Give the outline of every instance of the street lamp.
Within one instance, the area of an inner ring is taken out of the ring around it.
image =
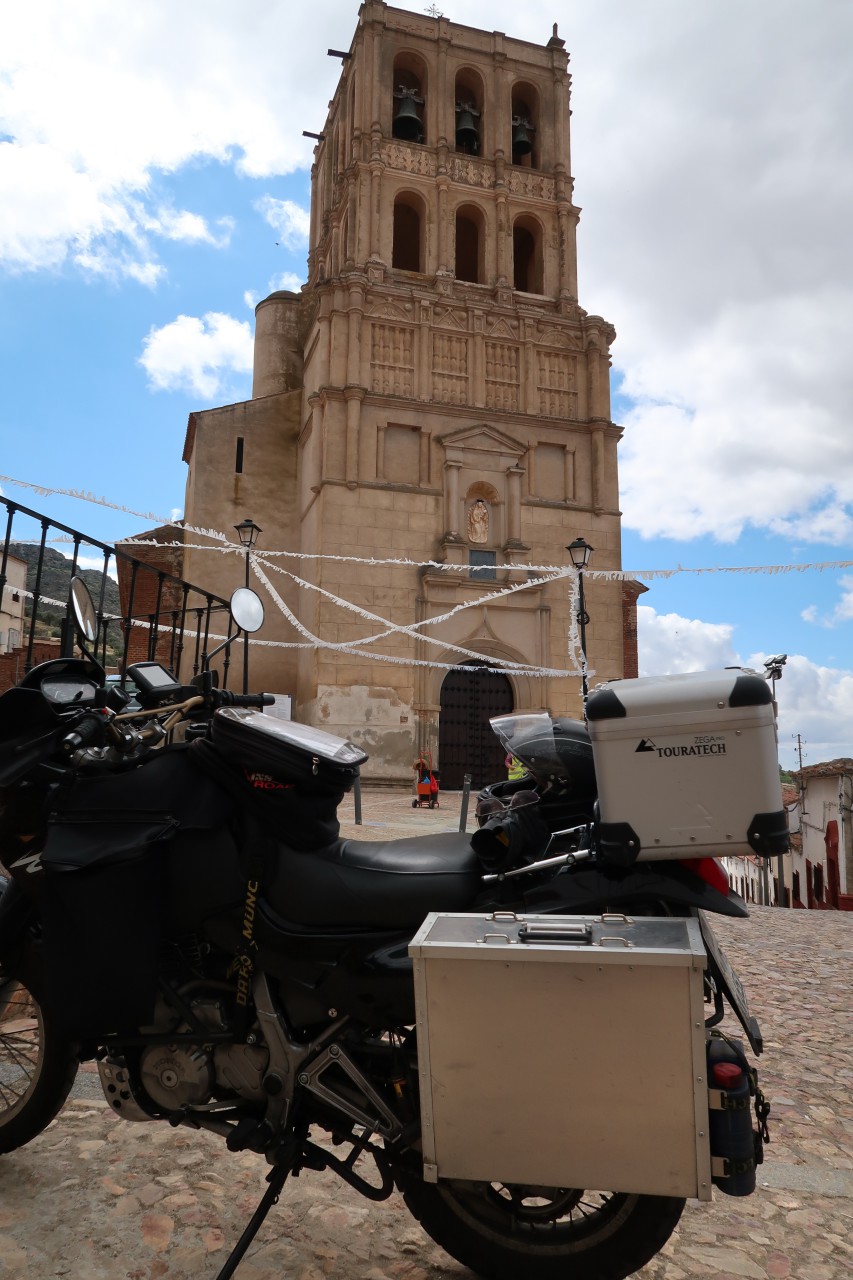
[[[586,627],[590,620],[585,608],[585,602],[583,578],[584,571],[587,567],[594,548],[587,543],[583,537],[577,537],[567,548],[573,565],[577,572],[579,593],[577,619],[580,629],[580,638],[582,657],[582,692],[584,707],[586,703],[588,694],[586,632]]]
[[[245,552],[245,587],[249,589],[250,581],[250,554],[262,529],[253,522],[250,517],[246,517],[241,523],[234,526]],[[249,631],[244,631],[243,692],[248,694],[249,642]]]

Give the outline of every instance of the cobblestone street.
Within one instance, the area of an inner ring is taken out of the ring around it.
[[[714,921],[714,929],[743,980],[765,1035],[765,1054],[759,1063],[762,1086],[772,1105],[770,1144],[755,1196],[737,1201],[715,1191],[712,1204],[689,1203],[678,1229],[659,1257],[638,1274],[644,1280],[680,1280],[699,1276],[718,1280],[840,1280],[853,1274],[853,957],[853,915],[755,908],[749,921]],[[130,1124],[114,1118],[103,1103],[96,1075],[81,1071],[74,1095],[49,1129],[27,1147],[0,1160],[0,1274],[4,1280],[46,1280],[67,1276],[95,1280],[203,1280],[216,1274],[262,1195],[266,1166],[258,1156],[228,1154],[221,1139],[155,1124]],[[396,1197],[374,1206],[329,1174],[307,1173],[289,1184],[237,1274],[237,1280],[459,1280],[470,1274],[430,1243]],[[440,811],[413,810],[406,794],[365,792],[363,827],[344,826],[346,834],[372,840],[458,827],[459,795],[443,796]],[[341,815],[352,816],[351,797]]]

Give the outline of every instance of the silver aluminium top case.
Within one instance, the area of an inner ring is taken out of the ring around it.
[[[587,713],[594,757],[600,807],[599,846],[607,859],[627,866],[638,860],[757,854],[771,856],[788,850],[788,827],[782,800],[772,693],[766,680],[750,670],[732,669],[614,681],[593,692],[588,700]]]

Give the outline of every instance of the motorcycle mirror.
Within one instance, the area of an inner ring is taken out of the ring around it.
[[[97,640],[97,617],[94,602],[87,586],[82,578],[74,576],[71,581],[71,601],[77,626],[84,639],[93,643]]]
[[[248,588],[243,587],[235,590],[230,599],[230,611],[235,624],[242,632],[253,633],[260,629],[264,621],[264,608],[261,599],[255,592]]]

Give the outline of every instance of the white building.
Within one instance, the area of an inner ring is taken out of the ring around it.
[[[792,895],[795,908],[853,910],[853,759],[842,758],[802,768],[795,776],[800,790],[799,804],[791,819],[791,831],[800,833],[792,841]]]

